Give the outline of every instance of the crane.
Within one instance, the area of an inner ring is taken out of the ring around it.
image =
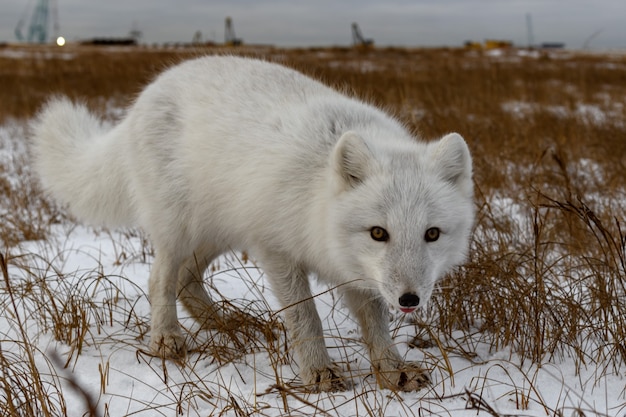
[[[372,46],[374,42],[372,39],[368,39],[364,38],[359,27],[357,23],[352,23],[352,34],[353,46],[358,47],[367,47]]]
[[[58,19],[56,7],[56,3],[50,0],[38,0],[34,10],[31,16],[30,23],[28,27],[28,32],[25,37],[23,33],[23,28],[25,24],[26,16],[29,9],[28,5],[22,18],[18,23],[14,31],[16,38],[20,41],[25,41],[39,43],[45,43],[48,39],[48,35],[50,15],[50,11],[52,11],[53,25],[53,29],[55,33],[58,32]]]

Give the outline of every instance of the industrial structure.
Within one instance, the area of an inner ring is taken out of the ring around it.
[[[14,31],[16,38],[20,41],[25,41],[35,43],[44,43],[48,42],[50,25],[50,20],[52,17],[53,27],[53,34],[55,39],[59,29],[57,9],[55,0],[38,0],[30,17],[30,21],[27,28],[27,33],[25,36],[23,31],[30,9],[27,7],[22,17],[19,21]]]
[[[233,24],[231,17],[226,17],[225,22],[225,36],[224,41],[225,45],[230,46],[234,46],[241,45],[244,41],[241,39],[236,37]]]
[[[530,13],[526,14],[527,35],[528,41],[528,45],[527,43],[528,48],[532,48],[534,44],[534,35],[533,30],[532,17]]]
[[[526,15],[527,32],[528,42],[528,48],[553,49],[557,49],[564,48],[565,44],[561,42],[543,42],[539,44],[535,44],[534,36],[534,32],[532,19],[532,15],[528,12]]]
[[[353,46],[362,48],[364,47],[368,47],[372,46],[374,42],[373,39],[367,39],[363,36],[359,27],[357,23],[352,23],[352,38]]]

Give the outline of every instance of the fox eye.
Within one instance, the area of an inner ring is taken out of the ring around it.
[[[425,234],[425,238],[426,242],[433,242],[438,240],[440,236],[440,229],[435,227],[428,229]]]
[[[389,240],[389,235],[387,231],[383,228],[378,226],[373,226],[370,231],[370,234],[373,240],[378,241],[384,242]]]

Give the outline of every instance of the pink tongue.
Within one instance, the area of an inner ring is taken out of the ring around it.
[[[402,311],[404,313],[408,314],[413,312],[417,308],[411,307],[413,308],[406,308],[402,307],[401,309],[400,307],[400,311]]]

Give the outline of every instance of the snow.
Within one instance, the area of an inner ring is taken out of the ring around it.
[[[143,259],[143,238],[123,232],[106,233],[88,228],[63,225],[54,228],[50,241],[27,242],[19,249],[29,258],[24,260],[31,270],[46,271],[47,280],[54,280],[54,270],[64,275],[58,284],[68,288],[87,289],[103,318],[109,308],[114,324],[102,323],[99,332],[92,328],[80,355],[73,355],[67,368],[55,364],[54,373],[73,379],[92,394],[111,415],[173,415],[181,398],[192,398],[181,403],[183,415],[205,415],[228,405],[232,396],[244,410],[265,415],[282,415],[284,411],[280,393],[272,388],[276,382],[274,369],[266,351],[250,353],[230,363],[217,364],[201,353],[192,353],[184,367],[148,356],[145,352],[147,340],[145,336],[149,310],[146,294],[150,258]],[[617,375],[604,377],[596,381],[593,368],[586,374],[577,375],[569,358],[540,367],[519,364],[515,356],[506,350],[491,352],[481,348],[478,340],[477,356],[471,361],[452,353],[446,366],[438,348],[425,349],[423,353],[400,342],[400,347],[408,359],[421,361],[440,368],[432,373],[434,383],[432,388],[421,392],[396,394],[378,389],[368,371],[366,355],[358,340],[357,326],[330,292],[318,297],[317,304],[323,318],[331,354],[339,363],[348,364],[356,377],[352,391],[338,394],[300,394],[304,400],[333,415],[362,415],[369,409],[378,410],[387,415],[419,415],[419,410],[463,416],[476,415],[476,410],[466,410],[470,393],[495,407],[499,414],[540,416],[557,409],[582,408],[612,415],[623,405],[623,380]],[[237,268],[233,256],[220,259],[222,270],[213,274],[216,286],[235,299],[250,300],[254,297],[262,304],[278,309],[267,287],[262,287],[262,272],[252,266],[244,272],[232,273]],[[30,341],[40,349],[38,363],[45,364],[44,354],[54,353],[64,362],[71,353],[69,346],[56,340],[48,333],[42,333],[39,318],[23,315]],[[66,386],[64,390],[70,415],[83,416],[84,407],[79,396]],[[396,341],[405,341],[411,338],[414,327],[397,317],[393,323]],[[12,318],[3,317],[0,323],[3,339],[19,339]],[[294,398],[288,398],[289,410],[307,415],[315,412],[314,407]],[[293,381],[295,368],[292,362],[278,367],[279,377],[285,381]],[[23,269],[12,267],[9,271],[12,281],[29,280]],[[108,302],[118,290],[120,299],[112,306]],[[316,284],[315,293],[323,293],[327,288]],[[189,319],[183,318],[182,325],[192,327]],[[527,409],[519,409],[522,402],[527,402]],[[106,274],[108,282],[102,282],[102,274]],[[129,313],[137,318],[128,321]],[[121,252],[126,259],[120,263]]]
[[[283,333],[277,331],[278,341],[268,340],[262,335],[243,352],[235,352],[233,361],[218,361],[204,346],[225,343],[218,334],[202,330],[180,309],[181,323],[188,335],[191,349],[185,364],[165,361],[148,355],[149,313],[147,282],[152,260],[152,249],[141,231],[95,229],[66,221],[51,226],[47,240],[27,241],[12,247],[0,246],[0,250],[9,261],[10,292],[5,281],[0,284],[0,304],[5,312],[0,318],[0,352],[17,363],[25,359],[25,346],[32,345],[37,368],[53,394],[58,388],[66,402],[68,416],[83,416],[88,410],[85,398],[91,398],[101,415],[187,415],[191,416],[220,415],[325,415],[340,416],[375,415],[404,416],[427,415],[472,416],[480,415],[569,416],[580,410],[586,415],[626,417],[626,395],[623,369],[601,371],[593,364],[578,373],[573,357],[552,358],[540,366],[525,362],[507,348],[492,352],[480,332],[453,334],[454,340],[421,349],[410,348],[408,342],[424,331],[421,326],[401,315],[392,314],[391,329],[400,350],[407,360],[418,361],[431,370],[432,386],[419,392],[399,393],[378,389],[370,371],[366,350],[360,342],[358,327],[345,308],[337,293],[313,281],[313,288],[331,356],[354,382],[349,392],[309,394],[288,387],[297,383],[297,366],[284,349],[289,345]],[[250,260],[244,263],[238,253],[221,257],[206,278],[215,298],[227,297],[240,306],[249,306],[261,316],[268,317],[279,308],[261,272]],[[25,161],[24,130],[7,125],[0,130],[0,159]],[[55,320],[65,320],[65,324],[82,315],[76,311],[84,312],[84,319],[62,335],[54,335]],[[504,216],[517,216],[510,201],[494,199],[493,205]],[[80,307],[54,317],[60,305]],[[19,295],[14,308],[10,294]],[[581,161],[584,166],[593,166],[593,161]]]
[[[540,113],[546,112],[562,119],[572,118],[576,118],[588,125],[600,126],[603,125],[613,125],[621,129],[624,125],[623,116],[623,103],[618,102],[588,103],[578,102],[572,109],[562,105],[541,105],[537,103],[521,101],[510,101],[501,104],[502,110],[519,119],[528,118]],[[602,100],[602,95],[597,97]]]
[[[17,60],[35,57],[41,59],[57,59],[70,60],[76,58],[74,53],[64,51],[60,48],[53,52],[49,51],[43,51],[36,49],[27,47],[0,48],[0,58],[14,59]]]

